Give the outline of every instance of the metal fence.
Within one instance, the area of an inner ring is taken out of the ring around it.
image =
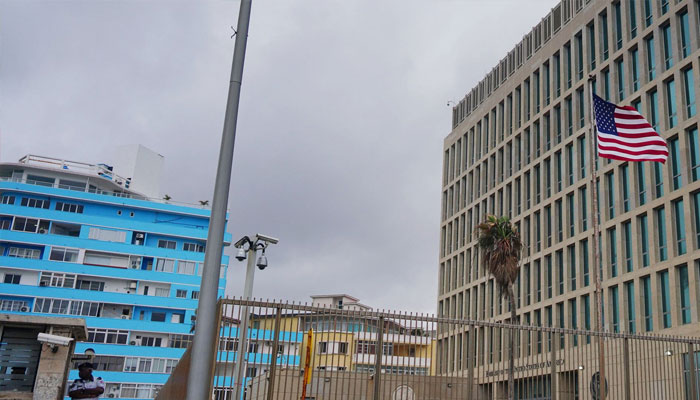
[[[234,367],[239,349],[237,339],[239,322],[247,315],[249,324],[245,368],[241,398],[250,400],[293,399],[365,399],[369,400],[506,399],[509,361],[508,340],[510,333],[514,335],[514,386],[516,399],[601,399],[604,391],[607,399],[698,399],[700,339],[662,336],[606,333],[550,327],[515,325],[493,322],[441,318],[424,314],[315,307],[303,304],[225,299],[221,301],[221,334],[215,371],[214,398],[218,400],[235,399]],[[605,384],[601,385],[598,376],[599,340],[603,341]]]

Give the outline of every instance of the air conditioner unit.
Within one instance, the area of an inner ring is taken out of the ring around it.
[[[108,396],[108,398],[114,398],[116,397],[115,393],[109,393]]]
[[[48,231],[44,228],[40,228],[38,232],[40,234],[46,234],[47,232]]]
[[[131,345],[135,345],[138,343],[135,341],[130,341],[129,345],[130,344]]]
[[[145,238],[145,234],[143,233],[136,233],[135,236],[136,239],[139,239],[143,240]]]
[[[137,282],[135,281],[133,281],[129,283],[129,289],[136,289],[137,287]]]
[[[42,287],[43,287],[47,286],[47,282],[45,281],[40,281],[39,285]]]
[[[131,269],[139,269],[139,264],[140,263],[132,262],[130,266]]]
[[[25,306],[24,306],[20,308],[20,312],[29,312],[29,307]]]
[[[129,315],[121,315],[120,317],[121,319],[126,320],[130,319]]]

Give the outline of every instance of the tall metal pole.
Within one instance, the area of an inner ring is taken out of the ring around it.
[[[192,354],[187,387],[187,400],[203,400],[211,397],[210,386],[213,379],[211,373],[217,348],[216,343],[218,336],[216,309],[226,215],[230,185],[240,93],[250,17],[251,0],[241,0],[225,117],[216,176],[202,278],[197,313],[197,321],[191,354]]]
[[[602,313],[602,297],[600,261],[600,250],[598,245],[600,237],[600,229],[598,217],[598,207],[597,172],[595,163],[595,159],[597,138],[595,124],[595,117],[593,95],[593,78],[589,75],[588,82],[588,88],[590,103],[590,128],[591,136],[589,140],[590,144],[590,157],[591,173],[593,220],[594,235],[593,238],[594,268],[595,292],[594,300],[596,309],[596,331],[601,333],[603,328]],[[606,396],[605,371],[604,338],[598,334],[597,338],[599,361],[599,400],[605,400]]]
[[[234,367],[235,391],[235,395],[234,399],[240,400],[242,391],[244,386],[244,378],[247,350],[247,335],[249,320],[248,305],[241,306],[240,317],[241,319],[238,331],[238,345],[236,361]],[[251,244],[247,254],[248,259],[246,272],[246,276],[243,296],[245,300],[251,300],[252,294],[255,270],[256,254],[255,244]]]

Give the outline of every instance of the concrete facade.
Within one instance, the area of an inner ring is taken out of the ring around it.
[[[508,215],[521,232],[524,245],[520,276],[515,287],[520,323],[593,330],[595,322],[592,238],[591,161],[596,163],[598,176],[604,322],[606,332],[653,333],[700,336],[700,144],[696,96],[700,89],[700,2],[696,0],[633,0],[629,1],[563,0],[453,109],[452,132],[444,139],[444,153],[438,299],[437,309],[439,316],[502,321],[509,317],[508,307],[483,267],[473,231],[487,214]],[[595,92],[615,104],[634,105],[669,143],[668,163],[631,163],[601,159],[590,154],[590,110],[586,85],[589,74],[595,79]],[[466,331],[438,336],[438,373],[459,372],[456,361]],[[484,349],[478,356],[478,366],[488,366],[485,354],[503,349],[503,344],[480,336]]]
[[[379,399],[374,397],[374,375],[369,373],[314,371],[307,388],[306,399],[325,400],[424,400],[462,398],[468,390],[467,380],[463,378],[449,377],[434,377],[411,375],[382,375],[380,383]],[[272,398],[279,400],[291,400],[298,399],[302,391],[303,375],[299,369],[283,369],[276,374]],[[247,390],[251,393],[250,400],[264,400],[268,398],[269,377],[262,375],[251,381]]]

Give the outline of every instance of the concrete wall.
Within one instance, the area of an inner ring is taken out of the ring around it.
[[[457,398],[465,397],[469,387],[465,378],[432,377],[415,375],[382,375],[380,383],[380,396],[378,400],[392,400],[397,392],[406,391],[412,391],[414,400]],[[374,399],[374,375],[366,373],[314,371],[311,381],[307,388],[306,396],[321,400],[367,400]],[[302,374],[300,369],[284,369],[277,372],[273,392],[273,398],[277,400],[298,400],[302,392]],[[250,392],[247,398],[251,400],[265,400],[269,389],[268,374],[252,379],[248,388]]]

